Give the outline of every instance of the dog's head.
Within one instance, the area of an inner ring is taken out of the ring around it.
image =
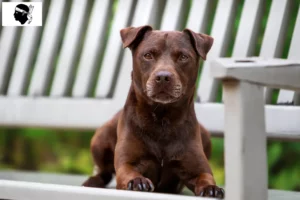
[[[183,30],[182,32],[176,31],[158,31],[154,30],[149,26],[143,26],[141,27],[129,27],[121,30],[121,36],[124,48],[128,47],[131,49],[133,57],[133,69],[132,76],[134,87],[143,95],[151,101],[164,104],[171,103],[179,100],[183,96],[187,94],[194,94],[196,81],[198,73],[200,57],[205,60],[207,54],[213,43],[213,38],[207,35],[194,32],[188,29]]]

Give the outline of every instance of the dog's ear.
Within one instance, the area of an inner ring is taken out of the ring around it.
[[[200,33],[196,33],[192,31],[189,29],[185,29],[182,31],[186,33],[190,36],[192,43],[192,44],[198,54],[204,60],[206,60],[206,56],[209,51],[211,48],[214,40],[212,37],[205,34]]]
[[[141,40],[143,36],[147,31],[151,31],[152,29],[152,27],[147,25],[148,26],[132,27],[128,27],[121,30],[120,33],[123,44],[123,48],[130,47],[135,43],[136,43]]]

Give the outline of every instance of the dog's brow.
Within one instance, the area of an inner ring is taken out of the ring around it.
[[[187,55],[191,57],[193,57],[193,55],[189,52],[191,51],[188,51],[183,48],[179,49],[175,48],[175,50],[174,48],[172,52],[174,52],[176,54],[183,54]]]
[[[155,47],[148,47],[150,48],[146,48],[144,52],[149,52],[156,53],[160,52],[159,49],[158,49]]]

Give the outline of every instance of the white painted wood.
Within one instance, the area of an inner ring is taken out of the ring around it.
[[[44,95],[47,87],[49,83],[51,71],[54,69],[55,60],[55,56],[57,49],[63,20],[61,20],[64,14],[64,10],[66,5],[66,0],[51,0],[48,15],[44,27],[42,38],[37,57],[37,60],[35,64],[31,82],[29,88],[29,95],[35,96]]]
[[[34,58],[34,54],[37,47],[38,38],[42,29],[39,27],[30,27],[32,28],[27,28],[23,29],[22,36],[21,34],[20,42],[14,64],[12,74],[10,80],[7,94],[11,96],[19,96],[23,94],[24,94],[26,87],[25,83],[26,84],[29,77],[29,71],[32,64]]]
[[[201,102],[206,102],[214,100],[216,96],[218,81],[213,79],[209,76],[210,64],[210,60],[220,57],[224,56],[225,52],[226,52],[233,23],[234,23],[234,18],[237,4],[237,0],[222,0],[217,2],[218,3],[212,29],[211,36],[214,37],[214,43],[211,50],[208,54],[207,60],[204,64],[202,68],[202,72],[199,86],[197,92],[198,96],[200,96]]]
[[[211,67],[211,71],[213,76],[218,79],[235,79],[255,83],[259,85],[267,86],[275,88],[282,88],[291,90],[300,91],[300,60],[296,61],[283,59],[265,59],[253,57],[253,58],[240,59],[226,58],[221,58],[216,60],[212,62]]]
[[[257,39],[257,37],[263,12],[264,4],[264,0],[246,0],[244,3],[242,12],[236,37],[235,40],[233,50],[232,57],[245,57],[252,56],[254,52],[255,46]],[[217,95],[217,93],[214,94]]]
[[[40,173],[34,172],[23,171],[11,170],[1,170],[0,173],[0,180],[8,180],[15,181],[32,182],[45,183],[52,184],[61,185],[80,186],[89,177],[86,175],[81,175],[67,174],[38,172]]]
[[[268,57],[266,58],[280,57],[283,49],[284,43],[284,37],[287,29],[290,10],[291,2],[290,0],[274,0],[271,5],[270,12],[268,18],[264,35],[260,52],[260,57]],[[272,97],[274,89],[270,88],[265,88],[265,99],[266,103],[270,104],[272,101]]]
[[[0,120],[0,125],[9,126],[17,126],[24,127],[28,126],[49,128],[49,127],[73,128],[84,129],[93,127],[92,129],[98,127],[113,116],[122,106],[115,104],[110,100],[84,99],[62,98],[58,99],[44,97],[24,98],[13,98],[3,97],[0,101],[0,111],[2,120]]]
[[[209,13],[212,12],[211,7],[210,5],[212,1],[206,0],[193,0],[192,3],[188,17],[187,22],[186,28],[188,28],[196,32],[203,33],[205,33],[207,28],[208,18]]]
[[[0,20],[2,24],[2,0],[0,0]],[[1,31],[2,25],[0,28],[0,39],[1,37]]]
[[[9,170],[0,170],[0,180],[6,180],[17,181],[30,182],[43,183],[61,185],[77,186],[81,186],[83,182],[87,180],[88,176],[89,175],[83,175],[65,174],[57,173],[39,172],[39,173],[27,171]],[[116,180],[114,176],[110,183],[105,187],[107,188],[116,188]]]
[[[300,106],[281,106],[267,105],[265,107],[266,119],[266,124],[267,136],[270,138],[285,139],[292,140],[290,139],[300,140]],[[208,103],[195,103],[195,110],[197,118],[212,134],[214,136],[223,136],[224,130],[224,104]]]
[[[126,49],[123,56],[121,64],[120,72],[117,80],[115,93],[114,96],[115,101],[117,101],[119,105],[124,105],[129,89],[131,81],[131,76],[130,74],[132,70],[132,58],[131,53],[129,49]],[[147,24],[153,24],[154,22],[153,23],[154,17],[153,19],[152,14],[157,8],[157,6],[159,6],[158,2],[152,2],[152,4],[150,0],[147,7],[145,7],[144,1],[138,1],[136,7],[131,26],[136,27],[141,26]]]
[[[290,46],[289,52],[288,59],[291,59],[300,60],[300,19],[300,10],[299,8],[297,17],[296,22],[294,29],[292,40]],[[280,90],[280,92],[278,98],[278,102],[292,102],[294,99],[298,105],[299,103],[300,105],[300,97],[299,93],[297,94],[296,94],[293,92],[284,90]]]
[[[75,62],[78,50],[79,40],[80,42],[80,37],[82,33],[82,29],[84,25],[84,20],[85,14],[89,1],[75,0],[72,3],[71,10],[69,15],[63,42],[61,50],[59,55],[59,59],[57,65],[50,94],[52,96],[61,96],[66,95],[68,89],[69,89],[72,76],[72,72],[73,72],[76,64]]]
[[[73,175],[59,174],[61,175],[53,174],[38,173],[18,172],[14,171],[10,172],[4,171],[0,171],[0,179],[9,180],[28,182],[48,183],[53,184],[65,185],[78,186],[85,180],[86,176],[77,175]],[[300,193],[298,192],[285,191],[275,190],[268,190],[268,199],[271,200],[292,200],[299,199],[300,197]],[[115,183],[113,179],[113,181],[114,183],[108,185],[116,184]],[[13,181],[9,181],[10,184]],[[198,198],[203,199],[200,197],[195,197]],[[184,196],[179,196],[182,197]]]
[[[225,199],[230,200],[258,200],[256,199],[267,200],[267,191],[268,187],[267,180],[267,160],[266,143],[265,122],[264,109],[263,88],[259,86],[244,82],[231,80],[223,82],[225,113],[225,188],[226,194]]]
[[[17,35],[18,28],[16,27],[2,27],[1,33],[0,44],[0,90],[0,94],[3,94],[5,88],[4,88],[8,78],[7,73],[10,67],[9,64],[10,60],[13,59],[12,54],[17,44],[15,43]]]
[[[281,56],[281,53],[283,49],[284,35],[287,29],[288,22],[289,10],[291,2],[290,0],[273,0],[271,6],[264,34],[260,51],[260,57],[266,57],[270,58],[277,57]]]
[[[243,10],[240,21],[234,45],[232,57],[243,57],[252,56],[254,52],[257,37],[258,31],[260,27],[263,10],[264,0],[246,0],[244,3]]]
[[[39,199],[48,200],[66,200],[64,199],[81,200],[83,199],[88,200],[97,200],[101,199],[110,200],[139,200],[143,199],[154,200],[182,200],[182,195],[171,195],[154,193],[144,192],[130,191],[118,190],[114,190],[98,188],[93,188],[73,186],[66,186],[62,187],[61,185],[47,184],[14,181],[0,180],[0,188],[1,198],[19,200],[41,200]],[[184,200],[194,200],[195,197],[184,196]],[[216,198],[205,198],[197,197],[203,200],[212,200]]]
[[[72,92],[72,96],[77,97],[83,97],[88,95],[91,85],[92,78],[94,74],[96,67],[96,62],[99,55],[100,51],[104,44],[104,40],[108,21],[109,21],[109,17],[111,10],[111,8],[113,1],[107,0],[97,0],[93,6],[90,19],[88,28],[85,40],[81,57],[79,63],[75,81]]]
[[[182,21],[182,15],[186,6],[186,4],[184,0],[167,0],[165,7],[164,13],[163,14],[162,21],[161,25],[160,30],[170,31],[171,30],[177,30],[180,28]]]
[[[99,74],[99,78],[97,83],[96,92],[96,97],[107,97],[111,91],[113,82],[114,74],[119,66],[118,66],[120,58],[122,51],[122,43],[120,35],[120,30],[124,28],[128,25],[132,11],[132,7],[134,2],[133,0],[128,1],[128,0],[119,1],[115,16],[113,22],[110,35],[107,43],[105,52],[103,60]],[[142,1],[145,3],[145,7],[150,6],[147,4],[155,2],[152,0],[150,1]]]
[[[62,98],[56,99],[57,98],[37,97],[33,98],[27,97],[22,97],[16,98],[12,97],[0,96],[0,126],[11,127],[30,127],[59,128],[94,130],[107,121],[120,109],[122,108],[124,103],[110,100]],[[273,106],[269,105],[265,107],[266,115],[266,124],[268,137],[272,138],[295,139],[300,140],[300,106]],[[224,108],[223,104],[205,103],[196,103],[195,108],[196,114],[199,121],[215,136],[223,135],[224,129]]]

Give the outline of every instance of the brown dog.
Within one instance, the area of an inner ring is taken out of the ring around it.
[[[198,122],[194,110],[194,97],[200,57],[204,60],[213,43],[213,38],[203,34],[198,34],[186,28],[183,32],[173,31],[155,31],[149,26],[131,27],[121,30],[121,35],[124,47],[128,47],[132,50],[133,62],[132,81],[128,96],[123,110],[118,113],[108,122],[97,130],[91,142],[91,151],[98,170],[97,174],[89,178],[83,185],[93,187],[103,187],[112,179],[112,174],[116,172],[117,188],[130,190],[163,192],[168,193],[179,193],[184,185],[193,191],[195,195],[224,198],[224,190],[216,186],[208,161],[211,151],[211,146],[209,134]]]

